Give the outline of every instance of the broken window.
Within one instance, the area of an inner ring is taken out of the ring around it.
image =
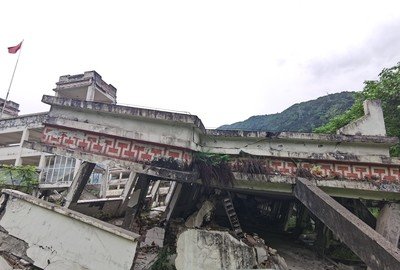
[[[42,178],[42,182],[47,183],[60,183],[69,182],[73,180],[75,168],[75,164],[76,162],[74,158],[70,158],[62,156],[58,156],[54,155],[55,156],[46,156],[46,166],[43,172]]]

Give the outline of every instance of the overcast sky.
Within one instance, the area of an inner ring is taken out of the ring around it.
[[[114,85],[118,90],[117,95],[118,103],[189,112],[198,115],[207,127],[214,127],[243,120],[253,115],[277,113],[293,104],[335,92],[361,90],[365,80],[376,79],[383,67],[391,67],[400,61],[400,1],[205,1],[72,1],[16,1],[0,1],[0,96],[4,99],[17,55],[7,54],[7,47],[18,44],[24,38],[20,60],[10,94],[11,100],[19,103],[22,114],[49,110],[40,100],[43,94],[52,94],[55,83],[61,75],[82,73],[89,70],[96,70],[106,82]]]

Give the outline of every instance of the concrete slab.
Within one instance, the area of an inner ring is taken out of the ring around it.
[[[26,254],[36,267],[52,270],[85,269],[101,270],[115,269],[123,270],[130,269],[135,255],[138,235],[115,226],[70,210],[44,201],[17,191],[9,190],[2,190],[3,194],[7,194],[8,198],[3,205],[4,207],[0,221],[0,225],[7,234],[26,243]]]

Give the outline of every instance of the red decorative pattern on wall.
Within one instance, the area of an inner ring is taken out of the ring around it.
[[[81,151],[119,159],[141,162],[147,162],[159,157],[167,158],[171,157],[177,160],[190,164],[192,160],[192,155],[190,151],[185,150],[168,146],[162,146],[151,143],[144,142],[140,142],[133,140],[122,139],[106,135],[102,135],[74,130],[69,130],[46,126],[43,131],[42,136],[42,143],[60,146],[69,149],[78,149]]]
[[[142,142],[93,133],[46,126],[43,131],[42,136],[42,142],[46,144],[59,146],[68,149],[79,149],[79,151],[101,155],[124,160],[139,162],[148,162],[158,157],[170,158],[170,157],[188,164],[192,162],[192,152],[181,148],[159,145],[152,143]],[[400,182],[400,166],[396,165],[363,164],[327,161],[298,160],[278,159],[279,158],[269,159],[261,159],[265,171],[282,175],[291,176],[296,176],[297,168],[303,168],[308,170],[317,177],[325,179],[345,179],[357,181],[369,180],[386,183],[391,183]],[[232,161],[232,169],[239,168],[241,166],[235,166],[235,161]]]
[[[343,163],[339,162],[328,162],[330,161],[322,162],[318,161],[314,162],[309,160],[305,161],[297,160],[296,164],[292,161],[281,159],[262,159],[262,164],[266,171],[275,174],[290,176],[296,176],[297,168],[302,168],[310,171],[316,178],[329,179],[344,179],[357,181],[370,180],[389,183],[400,182],[400,166],[396,166],[394,165],[390,166],[371,164],[372,165]],[[238,168],[243,168],[243,166],[234,165],[236,161],[233,161],[231,165],[234,170]]]

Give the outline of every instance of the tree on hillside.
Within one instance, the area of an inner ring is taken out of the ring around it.
[[[345,113],[334,118],[325,125],[315,129],[314,132],[321,133],[335,133],[336,130],[356,119],[362,117],[364,113],[362,104],[365,99],[380,99],[382,104],[387,134],[389,136],[393,136],[400,137],[400,61],[396,66],[384,69],[379,75],[379,79],[374,81],[366,81],[363,91],[356,94],[356,100],[353,106]],[[400,156],[400,145],[398,144],[391,149],[391,156]]]

